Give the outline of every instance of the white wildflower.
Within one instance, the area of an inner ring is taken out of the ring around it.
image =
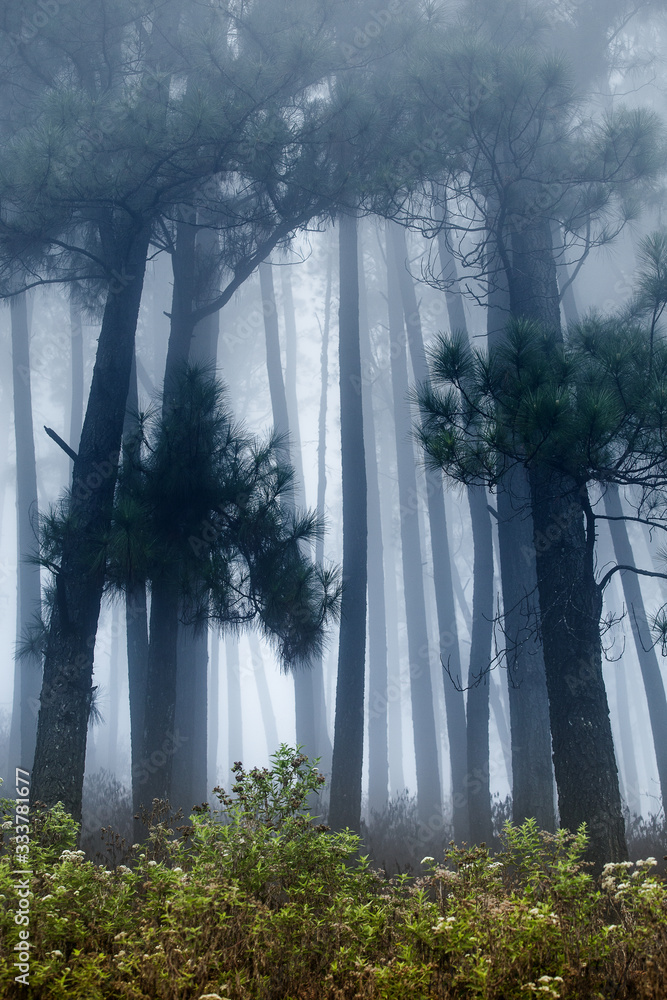
[[[421,861],[422,865],[427,863],[434,862],[434,857],[430,856],[425,856]]]

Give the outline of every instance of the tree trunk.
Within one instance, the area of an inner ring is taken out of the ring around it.
[[[220,688],[219,684],[220,664],[220,637],[214,631],[211,636],[211,648],[209,662],[209,689],[207,737],[208,741],[207,760],[207,792],[209,796],[213,788],[219,786],[218,767],[219,739],[219,704]]]
[[[555,831],[554,787],[549,709],[543,649],[538,633],[539,605],[535,559],[534,535],[527,474],[523,468],[517,466],[501,475],[497,489],[498,538],[503,602],[503,626],[510,712],[512,767],[512,818],[515,825],[533,817],[541,829]],[[499,269],[489,283],[487,302],[487,330],[489,351],[497,349],[503,342],[510,315],[510,297],[505,272]]]
[[[471,645],[466,714],[468,784],[468,800],[471,842],[490,844],[493,836],[490,783],[489,731],[490,712],[489,708],[491,656],[494,613],[493,601],[494,595],[493,535],[485,488],[469,487],[467,491],[471,520],[474,556],[473,581],[473,605],[471,627]],[[451,330],[457,330],[468,335],[466,318],[460,293],[449,286],[445,292]],[[446,272],[449,280],[456,280],[456,265],[447,248],[444,233],[440,233],[439,255],[442,272]]]
[[[143,794],[143,786],[147,777],[144,749],[144,728],[149,644],[146,582],[142,579],[129,581],[125,597],[125,612],[130,719],[131,775],[135,842],[139,842],[145,834],[145,829],[138,818],[141,807],[150,805]],[[123,436],[124,461],[134,463],[140,444],[139,440],[137,368],[135,356],[132,365]],[[128,474],[132,475],[130,463]]]
[[[602,597],[594,576],[594,521],[590,521],[586,534],[583,521],[584,489],[560,474],[535,466],[529,472],[537,556],[536,563],[541,612],[540,625],[544,651],[555,769],[561,826],[573,831],[586,822],[590,839],[589,856],[598,869],[606,862],[623,860],[627,855],[618,778],[607,699],[602,672],[600,629]]]
[[[330,797],[329,824],[335,831],[348,827],[356,831],[360,830],[364,721],[364,684],[366,629],[367,550],[367,500],[361,383],[361,367],[359,333],[359,304],[357,219],[350,215],[341,215],[339,229],[339,253],[340,259],[339,356],[343,525],[343,587],[339,644],[333,755]]]
[[[265,668],[259,640],[255,632],[250,631],[247,638],[249,642],[253,667],[253,673],[256,683],[264,731],[269,755],[275,752],[279,747],[279,739],[274,709],[267,681]]]
[[[594,575],[595,524],[590,512],[586,488],[569,477],[542,467],[535,461],[528,474],[533,521],[540,614],[540,627],[544,653],[554,760],[561,826],[574,831],[585,821],[590,839],[588,855],[598,868],[605,862],[623,860],[627,855],[617,771],[606,692],[603,679],[600,628],[602,597]],[[539,321],[552,335],[555,343],[560,340],[560,311],[549,224],[539,219],[513,235],[512,265],[508,274],[511,314]],[[584,529],[584,512],[589,516]]]
[[[438,763],[437,746],[423,577],[422,550],[419,528],[417,502],[416,463],[412,441],[412,425],[408,399],[408,379],[402,306],[398,286],[399,278],[394,258],[391,254],[390,237],[388,231],[388,295],[392,382],[395,422],[400,509],[401,513],[401,545],[409,656],[414,744],[417,778],[418,815],[422,824],[435,834],[442,821],[442,801]]]
[[[31,396],[30,363],[30,336],[26,293],[11,299],[12,366],[16,455],[17,570],[17,641],[20,642],[24,634],[33,624],[41,609],[40,567],[29,560],[37,549],[38,500]],[[30,655],[15,659],[12,723],[10,734],[10,760],[26,770],[32,770],[35,751],[39,697],[42,681],[40,657]]]
[[[467,797],[469,782],[466,742],[466,722],[464,698],[454,679],[463,677],[460,656],[442,478],[438,470],[427,470],[427,494],[441,662],[448,669],[443,671],[443,677],[450,756],[454,835],[457,844],[468,840],[470,835]],[[396,269],[403,308],[414,377],[419,384],[429,377],[419,313],[413,282],[405,267],[407,252],[404,229],[392,224],[388,229],[391,239],[391,251]]]
[[[174,809],[182,809],[186,818],[191,814],[193,806],[202,804],[207,798],[207,772],[208,666],[208,630],[179,623],[177,642],[177,692],[175,718],[176,730],[184,741],[182,748],[173,758],[172,787],[169,798]]]
[[[493,623],[493,549],[492,530],[487,505],[486,490],[482,487],[472,487],[467,490],[471,516],[474,554],[473,577],[473,608],[467,702],[467,754],[469,779],[468,800],[471,842],[491,844],[493,834],[491,806],[489,740],[489,717],[490,665]]]
[[[663,806],[667,803],[667,699],[661,673],[645,611],[642,593],[638,576],[631,572],[621,572],[621,579],[647,701]],[[621,565],[634,565],[634,555],[624,520],[610,520],[608,523],[613,543],[617,563]],[[605,511],[610,518],[622,518],[624,514],[618,487],[610,484],[605,492]]]
[[[283,459],[291,465],[296,442],[292,437],[288,402],[282,368],[278,316],[274,288],[272,265],[264,261],[259,267],[262,307],[264,318],[267,366],[275,432],[283,436]],[[296,740],[310,758],[316,756],[315,708],[312,670],[300,668],[292,671],[295,700]],[[292,507],[303,506],[304,497],[303,472],[299,455],[300,474],[295,470],[294,488],[290,500]]]
[[[325,308],[320,357],[320,401],[318,417],[317,498],[316,512],[319,518],[323,520],[325,515],[326,484],[326,426],[328,394],[329,365],[328,361],[332,281],[332,251],[330,247],[327,260],[327,272],[325,296]],[[314,687],[316,720],[317,750],[321,758],[321,767],[325,773],[330,774],[332,758],[332,745],[329,733],[325,689],[324,664],[324,653],[320,653],[315,662]],[[324,536],[316,538],[315,559],[320,566],[324,561]]]
[[[78,822],[80,818],[87,732],[92,692],[93,651],[105,578],[104,560],[99,559],[91,566],[89,546],[100,547],[109,529],[138,315],[149,240],[149,229],[127,232],[125,244],[115,259],[117,277],[110,286],[99,338],[95,366],[77,458],[74,464],[70,512],[71,518],[64,535],[60,568],[56,578],[56,597],[51,619],[45,662],[31,795],[33,802],[42,801],[51,806],[60,800]]]
[[[243,759],[243,727],[242,698],[239,655],[239,640],[237,635],[226,635],[225,640],[225,653],[227,684],[227,700],[228,704],[227,721],[227,767],[229,775],[233,762]]]
[[[168,570],[154,576],[151,583],[150,632],[147,667],[143,757],[145,761],[139,780],[144,787],[143,793],[145,805],[150,808],[153,799],[165,800],[170,798],[172,790],[173,756],[188,742],[188,737],[177,732],[175,725],[175,712],[177,681],[177,645],[180,607],[178,577]]]
[[[368,763],[369,771],[369,811],[381,814],[386,808],[388,800],[389,772],[388,759],[387,674],[387,650],[382,528],[375,421],[373,408],[372,385],[369,379],[362,379],[361,389],[362,395],[367,486],[368,550]],[[363,256],[360,242],[359,265],[360,295],[360,335],[362,371],[370,371],[372,362]]]
[[[387,632],[387,672],[388,760],[391,792],[399,796],[406,788],[403,755],[403,695],[401,681],[399,642],[399,622],[397,568],[397,552],[392,540],[394,535],[393,513],[400,505],[393,500],[392,480],[396,482],[394,456],[390,455],[391,447],[395,445],[395,432],[392,440],[393,422],[389,416],[385,421],[380,421],[378,427],[378,439],[380,459],[380,467],[383,471],[383,487],[380,491],[381,515],[388,543],[384,548],[384,585]]]
[[[117,775],[118,741],[118,734],[120,710],[120,696],[122,672],[120,662],[120,620],[119,607],[115,605],[112,612],[109,672],[109,706],[107,722],[107,765],[110,772]]]

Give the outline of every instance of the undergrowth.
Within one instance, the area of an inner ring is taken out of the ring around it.
[[[216,1000],[342,1000],[348,998],[479,1000],[662,998],[667,977],[667,886],[653,874],[653,860],[607,866],[598,881],[581,860],[586,832],[545,834],[530,821],[519,827],[504,825],[502,850],[494,856],[485,848],[448,848],[443,857],[421,859],[421,875],[387,878],[371,869],[356,836],[316,825],[305,810],[308,797],[321,786],[321,775],[300,752],[283,746],[274,756],[272,768],[247,771],[237,764],[232,794],[216,789],[221,809],[196,811],[185,828],[170,826],[166,804],[156,803],[147,843],[133,848],[126,864],[97,865],[76,848],[77,824],[59,807],[31,817],[30,987],[14,982],[18,902],[10,802],[6,802],[0,877],[0,997],[48,1000]]]

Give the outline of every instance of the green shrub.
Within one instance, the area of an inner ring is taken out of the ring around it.
[[[242,1000],[339,1000],[346,998],[477,1000],[524,1000],[533,996],[580,1000],[607,997],[659,998],[667,975],[667,894],[664,883],[652,874],[652,861],[608,866],[596,881],[581,860],[586,833],[548,835],[529,822],[518,828],[505,824],[502,851],[494,856],[485,848],[449,849],[442,860],[423,858],[422,875],[385,878],[370,869],[358,838],[349,832],[333,833],[311,820],[305,805],[321,783],[320,774],[297,749],[280,748],[270,769],[245,770],[237,763],[231,795],[218,789],[221,811],[200,810],[176,833],[164,808],[156,813],[147,843],[135,849],[130,863],[111,869],[90,862],[75,848],[76,826],[60,808],[35,818],[32,831],[31,968],[29,989],[14,982],[13,950],[17,935],[14,914],[17,907],[11,838],[0,862],[0,996],[47,999],[199,1000],[203,997]]]

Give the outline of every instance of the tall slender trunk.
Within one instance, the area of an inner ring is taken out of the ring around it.
[[[152,738],[144,747],[144,756],[149,759],[156,753],[162,755],[161,743],[168,731],[174,748],[159,771],[160,780],[148,790],[152,797],[169,798],[173,806],[182,808],[187,815],[193,805],[206,799],[207,751],[207,697],[208,651],[206,634],[180,623],[180,601],[177,613],[176,641],[172,645],[167,638],[153,632],[153,626],[162,627],[173,610],[174,593],[178,591],[179,566],[175,564],[160,571],[159,582],[153,581],[151,601],[151,620],[147,699],[163,708],[173,702],[166,716],[151,723]],[[192,221],[180,221],[177,226],[176,246],[172,258],[174,276],[170,331],[165,367],[162,409],[163,417],[169,413],[180,371],[192,359],[205,364],[214,363],[217,346],[217,313],[196,326],[192,315],[196,305],[197,250],[198,232]],[[152,651],[154,641],[165,659],[162,675]],[[213,252],[212,235],[208,235],[208,249]],[[157,606],[163,599],[168,603],[165,608]],[[163,690],[153,690],[157,684]]]
[[[494,595],[493,534],[485,488],[470,486],[467,491],[471,520],[474,564],[473,573],[473,602],[471,628],[471,645],[466,715],[469,821],[471,842],[492,842],[492,824],[490,778],[489,736],[491,678],[490,674],[494,611],[493,602]],[[445,292],[450,328],[468,335],[467,324],[461,295],[449,286]],[[450,281],[456,279],[456,265],[448,250],[443,232],[438,243],[441,270],[447,273]]]
[[[528,474],[533,519],[541,625],[561,826],[573,830],[586,821],[590,838],[589,855],[598,868],[606,861],[623,860],[627,853],[616,762],[602,666],[600,627],[602,596],[594,575],[595,521],[590,508],[586,485],[534,463]],[[539,320],[552,333],[554,344],[560,340],[560,309],[549,223],[537,219],[513,235],[512,262],[508,277],[512,315]]]
[[[165,800],[170,798],[172,789],[173,756],[182,747],[182,738],[175,730],[175,713],[177,682],[177,644],[180,607],[178,579],[169,568],[163,572],[156,573],[151,582],[150,623],[149,629],[150,639],[148,648],[143,750],[144,763],[138,779],[143,787],[144,804],[149,806],[155,798]]]
[[[243,729],[242,698],[239,653],[239,639],[237,635],[226,635],[225,640],[225,652],[227,687],[227,767],[229,772],[233,763],[243,758]]]
[[[220,636],[214,631],[211,636],[211,646],[209,664],[209,692],[207,738],[208,742],[207,757],[208,793],[219,784],[218,771],[219,731],[219,711],[220,689],[219,682],[220,660]]]
[[[368,735],[369,803],[370,812],[382,813],[387,806],[389,781],[387,711],[387,651],[382,530],[375,419],[372,394],[372,382],[363,378],[361,386],[363,412],[367,486],[368,547]],[[361,241],[359,242],[360,330],[362,369],[370,372],[372,362],[366,288]]]
[[[209,696],[208,701],[208,724],[207,728],[208,750],[207,754],[208,776],[208,793],[218,785],[218,752],[220,740],[220,636],[214,632],[211,636],[211,654],[209,658],[208,685]]]
[[[637,575],[631,572],[621,572],[621,580],[647,701],[663,806],[667,803],[667,699],[661,673],[645,611],[642,593]],[[621,520],[624,514],[618,487],[609,485],[605,494],[605,509],[608,516],[615,519],[608,521],[617,563],[621,565],[634,565],[634,556],[625,521]]]
[[[412,441],[411,415],[408,400],[408,378],[403,313],[397,279],[398,275],[394,256],[388,253],[388,295],[392,385],[394,406],[401,524],[401,545],[409,656],[414,743],[417,778],[418,812],[420,820],[435,832],[442,817],[442,801],[438,760],[424,587],[421,544],[417,505],[416,463]]]
[[[83,419],[84,393],[83,335],[82,321],[80,306],[74,298],[70,298],[71,362],[71,387],[69,441],[74,450],[80,439]]]
[[[291,464],[296,444],[295,439],[291,437],[290,415],[281,358],[278,316],[275,296],[272,265],[264,261],[259,267],[260,282],[264,320],[268,378],[275,431],[283,436],[282,450],[285,461]],[[310,669],[297,669],[292,672],[295,700],[296,740],[308,756],[316,756],[317,737],[315,727],[315,705],[312,673]],[[305,493],[302,466],[300,475],[296,470],[293,492],[289,500],[293,508],[303,505]]]
[[[510,712],[512,767],[512,816],[514,823],[519,824],[533,817],[541,829],[552,831],[556,828],[553,787],[554,782],[549,709],[543,648],[538,636],[539,602],[535,558],[534,533],[527,473],[522,467],[517,466],[501,475],[497,489],[497,520],[503,606],[503,626]],[[502,343],[510,316],[510,298],[506,273],[499,268],[490,280],[487,301],[487,332],[489,349],[494,350]]]
[[[330,246],[327,261],[327,273],[320,359],[320,400],[318,416],[317,487],[317,502],[316,509],[319,519],[324,520],[327,478],[326,473],[326,429],[328,398],[329,360],[328,362],[332,288],[333,254]],[[317,750],[321,758],[321,765],[325,773],[330,773],[333,750],[328,728],[327,708],[325,690],[324,665],[325,661],[323,651],[315,661],[314,683],[316,731],[318,741]],[[315,560],[321,566],[324,561],[324,536],[320,535],[316,540],[315,551]]]
[[[269,754],[275,752],[279,746],[279,739],[275,713],[267,681],[264,662],[258,637],[255,632],[250,631],[247,638],[249,642],[253,667],[253,673],[257,689],[264,730]]]
[[[112,773],[116,774],[118,770],[117,762],[118,754],[118,734],[120,711],[121,670],[119,637],[120,633],[120,620],[119,607],[115,605],[112,612],[109,666],[109,705],[107,723],[107,766]]]
[[[442,477],[440,471],[428,470],[427,475],[427,497],[441,660],[448,668],[443,674],[450,757],[454,836],[458,843],[469,840],[468,791],[470,780],[468,771],[465,705],[462,691],[453,680],[462,676],[455,607]],[[413,282],[405,267],[407,252],[404,230],[393,224],[388,229],[391,239],[391,250],[398,280],[414,377],[419,384],[425,382],[428,374],[420,317]]]
[[[33,623],[41,608],[40,567],[29,560],[36,550],[36,531],[38,520],[38,502],[31,394],[30,347],[30,336],[27,299],[24,293],[11,299],[12,368],[16,457],[17,575],[17,642]],[[10,734],[10,759],[18,766],[30,771],[34,761],[40,688],[42,683],[41,664],[37,656],[30,655],[15,659],[12,723]]]
[[[184,743],[173,756],[172,785],[169,797],[172,807],[182,809],[185,816],[189,816],[193,806],[206,801],[208,792],[207,787],[208,645],[208,630],[179,623],[177,641],[177,665],[175,729]]]
[[[367,559],[367,499],[361,387],[357,221],[353,215],[341,215],[339,228],[340,288],[339,324],[339,363],[343,520],[343,589],[341,611],[329,822],[333,829],[349,828],[360,830],[364,721],[364,676],[365,672]]]
[[[623,772],[625,779],[622,790],[625,803],[631,815],[641,815],[641,788],[639,780],[635,742],[630,715],[630,701],[625,668],[620,660],[613,670],[616,707],[618,719],[618,732],[622,767],[618,770]],[[620,582],[617,577],[611,580],[605,592],[605,602],[613,614],[620,612],[623,602],[621,595]],[[602,564],[607,564],[603,554],[600,559]],[[636,684],[636,679],[633,675],[632,681]]]
[[[88,545],[101,546],[110,526],[115,483],[132,362],[135,335],[149,240],[149,229],[126,230],[124,245],[117,236],[115,270],[124,277],[110,286],[98,343],[97,354],[77,458],[74,464],[69,523],[64,534],[60,569],[56,577],[56,597],[52,613],[45,662],[31,795],[33,800],[51,805],[60,800],[75,819],[80,820],[87,731],[92,692],[93,653],[105,576],[103,559],[90,566]]]
[[[473,487],[467,490],[471,516],[474,556],[473,575],[473,609],[467,703],[467,753],[469,778],[468,799],[471,842],[490,844],[493,836],[490,783],[489,728],[490,659],[493,623],[493,548],[492,529],[487,506],[486,490],[482,487]]]
[[[394,456],[390,455],[393,420],[389,419],[378,424],[378,440],[380,460],[380,467],[383,471],[383,481],[380,495],[382,523],[389,543],[384,547],[384,585],[387,633],[387,672],[388,758],[391,793],[400,795],[406,788],[403,755],[403,729],[402,708],[403,702],[401,680],[399,648],[399,622],[396,550],[393,544],[393,515],[394,505],[392,501],[392,490],[388,470],[394,468]]]
[[[144,722],[147,684],[148,654],[149,645],[146,583],[145,579],[131,579],[128,584],[125,596],[125,613],[130,721],[131,771],[133,814],[137,818],[142,806],[146,807],[150,805],[142,790],[148,776],[144,754]],[[123,461],[128,464],[127,475],[132,476],[140,445],[139,409],[136,356],[132,364],[123,435]],[[146,833],[139,819],[134,819],[134,840],[138,843]]]

